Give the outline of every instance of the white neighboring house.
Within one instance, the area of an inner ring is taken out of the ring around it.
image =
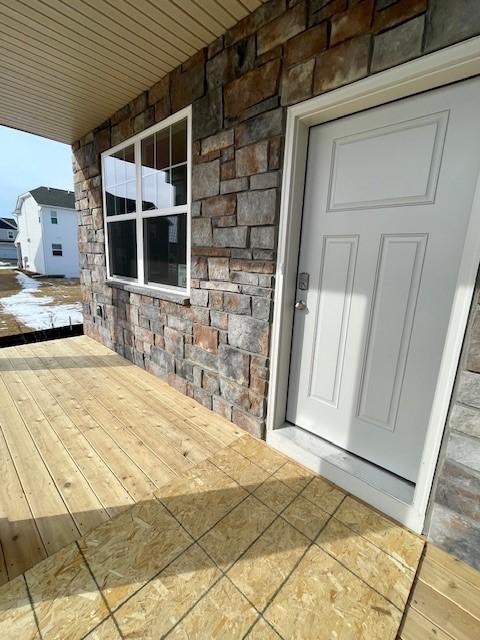
[[[15,238],[17,234],[17,228],[15,220],[11,218],[0,217],[0,260],[4,259],[13,260],[17,259],[17,253],[15,245]]]
[[[77,230],[77,218],[75,210],[75,199],[73,191],[69,191],[41,186],[18,197],[15,213],[17,219],[18,233],[16,240],[18,266],[27,271],[44,275],[52,275],[70,277],[79,277],[80,272]]]

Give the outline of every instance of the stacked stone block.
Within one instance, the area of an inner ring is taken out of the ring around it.
[[[479,275],[467,332],[462,353],[457,381],[443,442],[435,484],[429,526],[429,535],[445,548],[480,569],[480,557],[478,551],[480,547],[480,306],[479,302],[480,288],[480,275]]]

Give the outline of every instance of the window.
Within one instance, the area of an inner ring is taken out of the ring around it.
[[[50,212],[51,224],[58,224],[57,211],[51,210]]]
[[[190,203],[190,125],[191,111],[189,107],[125,142],[102,154],[102,174],[106,235],[108,275],[109,279],[164,290],[188,293],[189,283]]]
[[[9,239],[13,239],[14,237],[14,232],[12,231],[8,231],[8,237]]]
[[[63,255],[62,244],[57,244],[53,243],[52,246],[52,255],[55,256],[61,256]]]

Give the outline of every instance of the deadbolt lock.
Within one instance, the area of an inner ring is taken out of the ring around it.
[[[309,287],[309,273],[305,272],[302,272],[298,274],[298,289],[303,291],[307,291]]]

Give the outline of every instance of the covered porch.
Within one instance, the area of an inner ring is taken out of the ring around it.
[[[297,464],[89,338],[78,337],[0,350],[1,502],[0,538],[1,546],[0,630],[1,638],[208,638],[326,638],[341,637],[415,640],[475,638],[480,634],[480,575],[398,525],[330,483]]]

